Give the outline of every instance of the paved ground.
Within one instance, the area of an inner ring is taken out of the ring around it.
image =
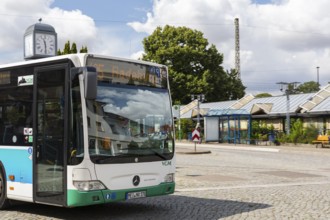
[[[223,145],[219,146],[197,145],[197,151],[202,152],[210,148],[213,153],[199,155],[197,160],[192,161],[192,155],[183,154],[178,162],[178,171],[177,178],[178,186],[176,195],[180,194],[198,197],[222,200],[236,204],[228,203],[221,215],[214,218],[237,219],[330,219],[330,149],[317,149],[309,147],[287,146],[283,147],[265,146],[252,147],[239,145],[235,146],[229,146]],[[182,144],[178,152],[185,153],[195,151],[191,146]]]
[[[158,197],[106,205],[71,209],[31,204],[20,204],[7,211],[0,211],[0,219],[145,219],[288,219],[330,219],[330,149],[319,149],[308,147],[282,147],[266,146],[260,147],[225,145],[197,145],[197,152],[212,151],[208,154],[191,154],[194,150],[194,145],[180,143],[177,149],[177,169],[176,180],[177,184],[176,193],[170,196]]]

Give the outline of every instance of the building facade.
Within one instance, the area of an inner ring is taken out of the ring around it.
[[[262,98],[256,98],[252,95],[247,95],[239,100],[208,103],[199,103],[195,100],[185,106],[181,106],[180,111],[176,111],[176,119],[189,118],[196,120],[198,113],[204,124],[204,137],[205,141],[236,142],[241,142],[246,139],[250,139],[252,121],[257,121],[267,126],[272,126],[276,132],[286,132],[286,122],[289,115],[289,119],[301,119],[304,127],[313,126],[319,130],[319,133],[326,134],[330,132],[330,83],[319,91],[315,93],[301,94],[293,94],[289,96],[289,102],[286,95],[270,97]],[[200,107],[197,109],[198,103]]]

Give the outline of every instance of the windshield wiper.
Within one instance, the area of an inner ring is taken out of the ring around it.
[[[97,162],[98,163],[103,163],[108,162],[117,158],[130,157],[137,157],[141,155],[136,154],[122,153],[118,153],[115,155],[111,155],[107,156],[101,155],[98,156],[98,155],[93,156],[93,161]]]
[[[154,154],[155,155],[156,155],[161,158],[165,160],[167,160],[167,157],[153,149],[149,148],[142,148],[143,150],[147,150],[153,152]]]
[[[138,152],[140,151],[144,152],[142,151],[146,150],[153,153],[155,155],[165,160],[167,160],[167,157],[153,149],[149,148],[140,148],[136,149],[133,149]],[[149,156],[145,154],[140,154],[124,153],[119,153],[118,155],[118,152],[115,156],[115,157],[118,156]]]
[[[168,160],[168,158],[164,155],[160,153],[153,149],[147,148],[141,148],[137,150],[142,152],[140,154],[134,153],[117,153],[114,155],[104,156],[106,155],[95,155],[93,156],[91,155],[93,161],[97,163],[105,163],[110,162],[119,158],[139,157],[142,157],[151,155],[155,155],[164,160]],[[151,152],[154,154],[150,154],[142,153],[144,151]]]
[[[102,155],[103,156],[97,155],[93,155],[95,156],[91,155],[91,158],[93,158],[92,161],[94,161],[98,163],[102,163],[110,159],[112,158],[110,156],[106,156]]]

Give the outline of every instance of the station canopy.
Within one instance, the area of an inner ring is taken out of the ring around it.
[[[206,116],[210,117],[215,116],[229,116],[238,115],[236,116],[243,115],[250,115],[250,113],[245,109],[210,109],[206,115]]]

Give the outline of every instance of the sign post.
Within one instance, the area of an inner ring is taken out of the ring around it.
[[[198,129],[195,129],[192,134],[192,141],[196,142],[195,143],[195,153],[196,151],[196,143],[200,141],[200,133]]]

